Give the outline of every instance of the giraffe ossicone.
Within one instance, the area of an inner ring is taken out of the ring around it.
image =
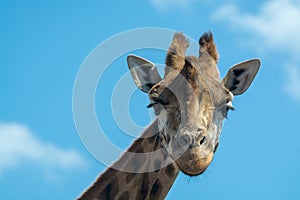
[[[260,67],[260,59],[253,59],[237,64],[230,68],[226,76],[221,80],[217,66],[218,60],[218,53],[214,41],[213,36],[210,32],[202,35],[199,40],[199,56],[186,56],[186,51],[189,46],[189,40],[181,33],[175,33],[167,54],[165,64],[165,73],[162,78],[153,63],[143,58],[133,55],[127,56],[127,61],[133,80],[139,89],[148,94],[150,101],[149,108],[153,108],[157,117],[154,121],[116,162],[102,173],[92,186],[86,191],[82,195],[79,199],[164,199],[180,171],[190,176],[196,176],[203,173],[212,161],[218,146],[224,120],[227,116],[227,112],[234,109],[232,104],[233,96],[240,95],[248,89],[255,77]]]

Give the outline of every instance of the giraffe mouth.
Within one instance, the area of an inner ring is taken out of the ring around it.
[[[184,153],[181,157],[176,160],[176,163],[180,170],[185,174],[191,176],[196,176],[201,174],[207,169],[213,158],[213,152],[209,152],[206,156],[201,156],[200,149],[199,147],[194,147],[196,148],[191,148]]]

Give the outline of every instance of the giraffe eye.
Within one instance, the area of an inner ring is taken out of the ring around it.
[[[153,102],[151,103],[145,107],[150,108],[159,103],[155,102]]]
[[[223,110],[222,108],[222,114],[224,118],[228,118],[228,111],[231,110],[235,110],[235,109],[232,104],[233,103],[229,102],[225,105],[227,106],[224,106]]]
[[[228,118],[228,115],[229,107],[226,106],[222,111],[222,114],[224,118]]]
[[[161,92],[159,92],[161,87],[155,86],[156,87],[152,88],[149,94],[150,100],[150,104],[146,107],[149,108],[150,108],[157,104],[161,103],[162,101],[162,97]]]
[[[161,98],[151,98],[151,102],[150,103],[147,107],[148,108],[150,108],[157,104],[163,105],[167,105],[167,103]]]

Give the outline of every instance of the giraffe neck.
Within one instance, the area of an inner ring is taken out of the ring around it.
[[[119,160],[115,162],[112,166],[105,170],[88,190],[83,193],[79,200],[95,199],[99,200],[106,199],[164,199],[174,182],[179,172],[177,165],[173,162],[169,160],[168,165],[161,166],[166,162],[167,159],[171,159],[166,152],[155,150],[159,150],[165,141],[160,135],[161,134],[158,129],[158,123],[156,119],[143,133],[140,138],[134,141],[127,151],[123,154]],[[131,153],[144,153],[143,155],[154,151],[162,153],[155,154],[155,157],[151,156],[145,157],[146,156],[137,157],[132,155]]]

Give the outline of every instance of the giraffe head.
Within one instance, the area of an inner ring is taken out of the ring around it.
[[[150,103],[148,107],[153,107],[158,118],[162,134],[168,146],[169,155],[173,158],[179,168],[182,172],[191,176],[199,175],[204,172],[211,162],[218,145],[223,122],[227,116],[227,112],[234,109],[232,103],[234,96],[244,93],[249,87],[257,73],[260,65],[260,61],[255,59],[240,63],[230,68],[226,76],[221,80],[217,66],[218,58],[217,50],[211,33],[206,33],[202,35],[199,41],[200,48],[198,57],[192,56],[185,56],[185,52],[189,45],[188,40],[180,33],[176,33],[167,54],[164,78],[161,78],[154,64],[142,58],[132,55],[127,58],[129,68],[132,76],[138,88],[149,95]]]

